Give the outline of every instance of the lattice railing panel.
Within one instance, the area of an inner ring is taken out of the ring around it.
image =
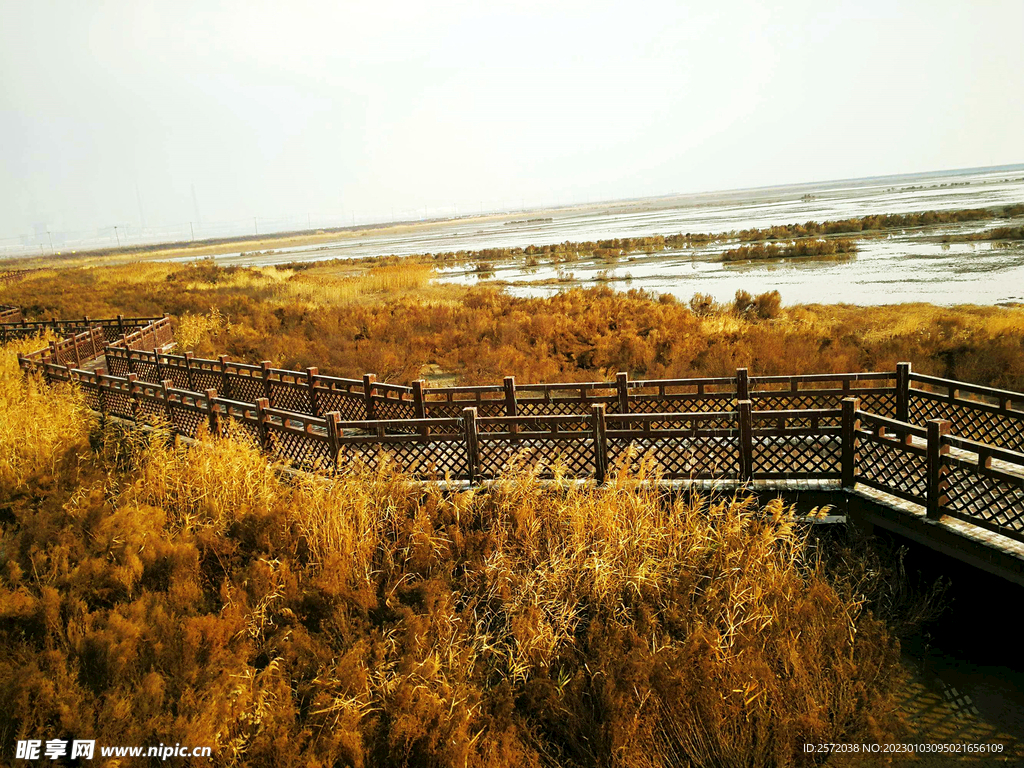
[[[468,477],[468,463],[465,443],[458,440],[439,440],[427,442],[411,439],[407,442],[395,442],[384,444],[369,442],[347,442],[342,444],[338,466],[343,468],[361,465],[376,470],[386,463],[414,476],[422,478],[442,478],[447,475],[455,479]]]
[[[909,400],[910,422],[921,423],[934,419],[947,419],[952,423],[952,434],[1016,451],[1024,451],[1024,414],[1018,417],[972,407],[963,401],[938,400],[913,394],[915,389],[911,389]]]
[[[313,408],[310,399],[310,391],[308,385],[300,384],[289,384],[271,381],[270,386],[270,402],[272,407],[293,412],[313,415]]]
[[[118,389],[107,387],[103,387],[103,394],[104,405],[106,412],[112,415],[128,419],[134,419],[134,409],[133,400],[127,392]]]
[[[1024,535],[1024,477],[1015,481],[981,474],[976,468],[961,461],[947,461],[948,470],[945,478],[948,484],[946,508],[950,511],[986,522],[990,525],[1009,530],[1019,535]]]
[[[171,381],[174,388],[192,391],[195,391],[191,385],[188,376],[188,370],[174,365],[164,365],[159,366],[158,374],[162,380],[166,379]]]
[[[687,398],[678,396],[662,398],[629,399],[630,413],[716,412],[734,410],[736,401],[735,395],[724,395],[720,397],[697,397]]]
[[[84,400],[88,408],[95,411],[100,411],[100,396],[98,387],[95,383],[84,380],[79,380],[78,383],[83,395]]]
[[[208,417],[204,414],[190,407],[172,403],[170,407],[172,418],[172,424],[179,433],[191,438],[196,438],[200,425],[204,424],[208,424]]]
[[[461,418],[463,414],[463,409],[469,407],[476,407],[478,417],[495,417],[506,416],[506,407],[504,401],[474,401],[469,400],[452,402],[442,401],[425,401],[425,410],[427,418]],[[504,428],[501,424],[480,423],[478,428],[481,432],[498,431]]]
[[[317,471],[328,471],[334,468],[334,460],[327,437],[307,432],[286,429],[278,425],[267,423],[265,427],[271,455],[277,458],[305,469]]]
[[[753,435],[753,472],[755,477],[777,477],[790,475],[827,478],[841,476],[842,444],[842,434],[792,435],[757,435]]]
[[[347,421],[359,421],[367,419],[364,395],[360,393],[353,393],[340,390],[325,389],[317,389],[316,396],[321,413],[327,413],[336,411],[340,413],[342,420]]]
[[[593,442],[589,440],[577,440],[543,437],[526,437],[515,439],[494,439],[481,436],[479,440],[478,471],[481,477],[495,478],[512,463],[517,466],[533,470],[539,462],[544,462],[538,477],[552,477],[554,464],[562,464],[568,476],[582,478],[591,477],[595,474]]]
[[[135,359],[132,363],[132,370],[137,376],[139,380],[149,383],[160,383],[160,379],[157,367],[154,363],[147,361]]]
[[[221,374],[213,371],[198,369],[192,369],[191,374],[193,386],[189,388],[199,392],[204,392],[208,389],[213,389],[217,390],[219,394],[225,394],[220,392],[223,386],[223,378]]]
[[[381,420],[408,419],[415,418],[414,404],[410,401],[393,398],[387,398],[373,397],[376,419]]]
[[[254,403],[259,399],[265,397],[264,379],[229,373],[227,377],[230,394],[230,399],[247,403]]]
[[[534,399],[527,399],[517,401],[518,416],[542,416],[575,415],[587,416],[591,413],[592,405],[584,402]],[[580,423],[564,425],[564,429],[574,431],[589,429],[589,423],[581,419]],[[521,427],[522,431],[543,431],[549,428],[543,425],[530,425],[526,424]]]
[[[127,359],[118,355],[105,355],[106,367],[110,375],[123,378],[127,377],[130,371]]]
[[[158,422],[166,422],[168,418],[167,410],[163,401],[154,398],[150,396],[138,397],[138,415],[141,420],[148,423]]]
[[[663,476],[669,479],[696,479],[735,478],[739,476],[739,440],[734,437],[662,438],[658,437],[622,439],[608,437],[608,468],[613,475],[625,468],[635,475],[644,457],[650,456],[662,470]]]
[[[855,462],[861,479],[871,480],[886,487],[897,495],[923,502],[927,493],[927,469],[925,456],[910,451],[897,440],[886,440],[882,443],[859,438]]]

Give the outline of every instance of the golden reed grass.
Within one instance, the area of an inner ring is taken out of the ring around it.
[[[160,432],[129,432],[112,422],[90,428],[72,391],[43,392],[21,378],[3,353],[4,503],[0,563],[0,737],[6,742],[63,733],[117,744],[172,743],[211,745],[220,764],[260,766],[805,765],[802,744],[889,738],[900,727],[893,696],[901,680],[897,644],[851,588],[829,578],[778,501],[758,508],[744,497],[669,494],[656,486],[657,469],[648,463],[604,488],[536,480],[535,473],[514,465],[489,489],[457,490],[413,483],[389,469],[355,469],[339,477],[284,479],[243,436],[203,437],[187,449]],[[27,425],[41,422],[64,436],[47,437]]]

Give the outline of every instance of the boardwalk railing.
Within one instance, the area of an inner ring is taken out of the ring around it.
[[[224,434],[232,421],[273,458],[303,469],[332,472],[356,463],[376,467],[386,461],[415,477],[478,481],[495,478],[512,462],[544,475],[604,481],[647,460],[656,464],[664,480],[744,481],[827,480],[850,489],[859,484],[921,506],[930,520],[948,515],[1024,542],[1024,394],[916,374],[906,362],[889,372],[750,377],[744,368],[733,377],[669,380],[632,380],[623,372],[610,381],[518,385],[512,376],[499,385],[432,388],[419,380],[410,387],[377,381],[373,373],[356,380],[320,375],[315,367],[299,371],[236,362],[159,352],[173,337],[169,318],[156,318],[109,343],[109,326],[97,325],[20,359],[26,371],[38,370],[49,382],[77,381],[91,409],[140,423],[161,421],[179,435]],[[103,355],[109,370],[81,371],[81,363]]]
[[[91,409],[141,423],[166,422],[176,434],[194,438],[205,431],[223,435],[232,421],[270,456],[298,468],[331,473],[356,463],[375,468],[386,462],[413,476],[478,482],[495,478],[512,463],[532,469],[539,475],[605,481],[625,470],[634,472],[644,459],[656,463],[663,480],[749,481],[819,480],[850,489],[859,484],[921,506],[931,520],[948,515],[1024,542],[1024,454],[952,434],[949,420],[931,420],[920,426],[861,409],[859,398],[843,398],[840,408],[757,411],[750,400],[739,401],[735,410],[651,413],[609,413],[607,403],[593,403],[588,414],[479,416],[476,407],[465,407],[458,417],[347,420],[336,409],[317,416],[272,407],[268,398],[258,397],[254,403],[220,397],[215,389],[197,392],[177,387],[169,378],[158,384],[141,380],[134,372],[123,378],[46,362],[41,365],[49,382],[77,381]]]
[[[24,321],[20,309],[14,308],[0,307],[0,343],[5,343],[12,340],[32,337],[48,331],[60,336],[65,337],[79,334],[97,327],[102,329],[105,343],[117,342],[124,335],[165,320],[166,316],[129,318],[122,316],[105,319],[94,319],[87,317],[80,319],[60,320]],[[16,314],[7,312],[16,309]]]

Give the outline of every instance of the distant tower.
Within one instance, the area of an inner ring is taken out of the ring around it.
[[[199,209],[196,193],[195,186],[193,182],[191,185],[191,193],[193,201],[195,215],[197,224],[202,228],[202,221]]]

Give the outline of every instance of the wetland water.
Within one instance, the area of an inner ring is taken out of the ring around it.
[[[470,264],[440,271],[439,281],[472,284],[502,281],[513,295],[545,296],[574,285],[606,284],[619,290],[642,288],[687,300],[697,291],[728,302],[739,288],[755,293],[778,289],[785,304],[842,302],[867,305],[926,301],[941,305],[968,303],[985,305],[1024,302],[1024,242],[994,245],[986,242],[942,244],[942,235],[969,233],[1005,224],[1024,225],[1024,218],[922,228],[858,240],[860,251],[851,259],[843,261],[810,258],[769,261],[724,263],[715,260],[730,243],[621,258],[612,262],[589,260],[527,267],[521,262],[495,263],[494,273],[481,277]],[[425,230],[403,234],[339,238],[337,243],[286,249],[260,254],[231,254],[216,258],[222,264],[270,264],[297,261],[438,252],[692,232],[721,232],[779,224],[859,217],[870,214],[977,208],[1024,203],[1024,165],[993,170],[882,178],[848,182],[609,204],[605,207],[524,214],[516,224],[506,220],[454,221]]]

